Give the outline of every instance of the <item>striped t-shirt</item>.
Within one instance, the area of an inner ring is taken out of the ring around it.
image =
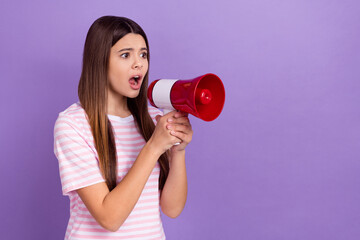
[[[105,182],[100,171],[98,161],[98,156],[94,144],[94,140],[86,117],[86,113],[79,103],[75,103],[59,114],[54,130],[54,151],[59,163],[59,168],[63,194],[69,196],[70,202],[70,217],[65,235],[65,239],[79,240],[84,239],[129,239],[133,240],[156,239],[165,239],[165,237],[160,216],[159,197],[159,187],[158,183],[160,171],[159,163],[157,163],[150,176],[132,212],[117,232],[111,232],[101,227],[92,216],[75,190],[101,182]],[[117,180],[118,183],[122,180],[129,170],[136,159],[140,151],[146,143],[137,128],[133,116],[122,118],[117,116],[107,115],[113,127],[117,152],[117,169],[118,173]],[[162,115],[161,111],[153,107],[149,106],[149,111],[150,115],[155,122],[155,115]]]

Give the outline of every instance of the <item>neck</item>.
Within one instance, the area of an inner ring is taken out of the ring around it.
[[[108,93],[107,110],[107,114],[122,117],[127,117],[132,114],[131,113],[128,108],[127,105],[127,97],[115,95],[109,91]]]

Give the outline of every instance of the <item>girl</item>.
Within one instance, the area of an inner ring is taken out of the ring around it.
[[[165,239],[160,214],[160,208],[168,216],[174,218],[181,213],[185,205],[187,194],[187,181],[185,163],[185,149],[192,138],[192,129],[186,114],[174,111],[162,116],[162,112],[148,105],[146,96],[148,83],[149,49],[147,38],[140,26],[133,21],[123,17],[105,16],[96,20],[89,29],[84,48],[82,73],[80,79],[78,93],[80,102],[72,105],[60,114],[55,124],[54,135],[54,151],[58,160],[63,194],[70,197],[70,218],[64,239]]]

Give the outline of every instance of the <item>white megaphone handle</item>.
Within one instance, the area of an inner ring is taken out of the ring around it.
[[[170,112],[176,110],[174,108],[172,109],[167,108],[163,109],[163,114],[165,115]],[[175,142],[174,146],[177,145],[181,144],[180,143],[180,142],[176,143]]]
[[[165,115],[172,111],[176,110],[174,109],[170,109],[167,108],[163,109],[163,114]]]

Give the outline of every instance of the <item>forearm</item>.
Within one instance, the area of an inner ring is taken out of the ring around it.
[[[122,180],[112,191],[107,193],[102,199],[101,205],[101,210],[96,212],[98,213],[97,220],[103,227],[111,231],[117,231],[130,214],[138,200],[151,173],[159,157],[159,155],[155,153],[148,143],[146,144],[139,154],[136,160],[131,168]]]
[[[163,189],[161,195],[160,203],[162,211],[168,216],[174,218],[178,216],[182,211],[185,205],[187,197],[187,179],[185,161],[185,150],[182,151],[175,154],[173,153],[170,160],[170,169],[169,174]]]

